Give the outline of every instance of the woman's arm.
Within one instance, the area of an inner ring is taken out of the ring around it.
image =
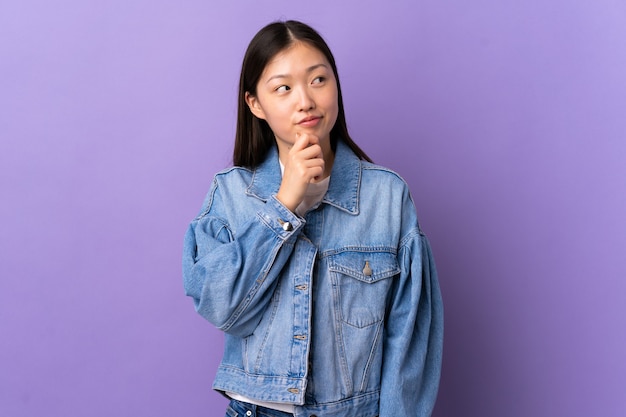
[[[303,223],[300,219],[273,197],[250,219],[237,227],[236,234],[223,217],[215,214],[225,209],[225,202],[220,199],[218,186],[215,181],[203,213],[190,224],[184,239],[183,274],[185,293],[192,297],[197,311],[221,330],[240,337],[248,336],[254,331],[272,297],[280,272],[290,256]],[[239,207],[228,207],[227,210],[237,210]]]
[[[428,417],[432,413],[437,395],[442,357],[443,337],[443,306],[435,267],[429,243],[424,235],[417,228],[404,239],[398,256],[402,271],[394,286],[389,313],[386,320],[380,402],[380,417],[403,416]]]

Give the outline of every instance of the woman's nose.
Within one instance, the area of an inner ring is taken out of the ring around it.
[[[304,88],[300,90],[298,105],[299,109],[297,110],[302,111],[307,111],[315,107],[315,104],[313,98],[308,90]]]

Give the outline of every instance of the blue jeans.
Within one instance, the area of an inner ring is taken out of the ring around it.
[[[226,411],[226,417],[293,417],[293,414],[271,409],[269,408],[259,406],[236,400],[231,400],[231,401]]]

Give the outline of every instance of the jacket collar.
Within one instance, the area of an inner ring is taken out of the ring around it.
[[[359,197],[362,167],[361,161],[342,140],[338,140],[337,147],[328,190],[322,201],[354,215],[359,214]],[[265,201],[278,192],[282,178],[276,146],[272,146],[265,159],[253,172],[252,180],[246,191],[247,195],[253,196]]]

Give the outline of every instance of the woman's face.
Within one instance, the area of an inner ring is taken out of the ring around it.
[[[337,83],[331,66],[326,58],[318,49],[304,42],[296,42],[279,53],[268,63],[258,82],[256,96],[246,94],[246,100],[250,109],[255,116],[266,121],[274,133],[280,153],[287,151],[295,141],[297,133],[305,133],[317,136],[323,149],[330,145],[330,132],[336,121],[338,113],[338,94]]]

